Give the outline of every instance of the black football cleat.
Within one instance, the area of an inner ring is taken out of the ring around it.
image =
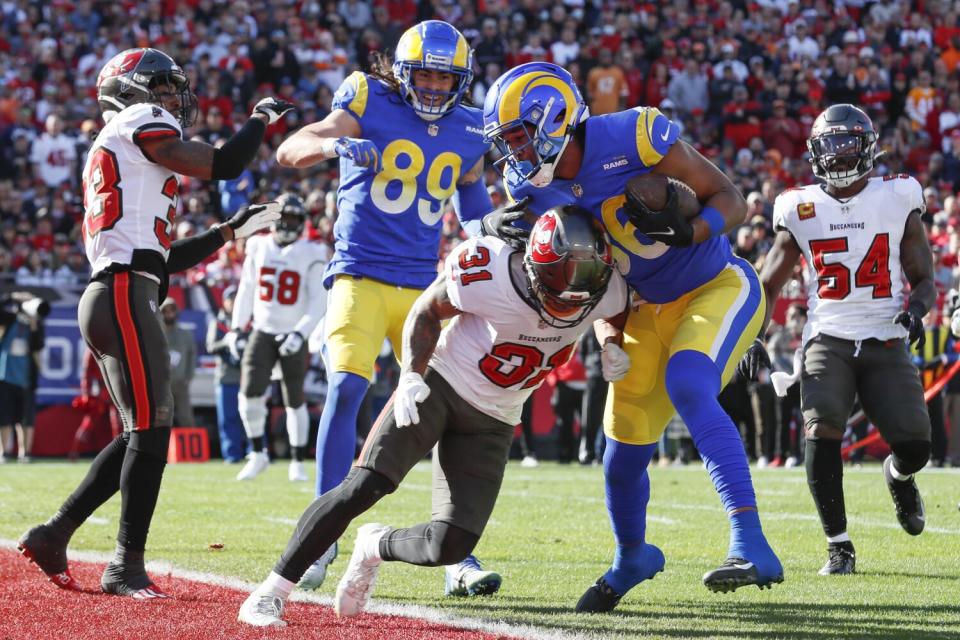
[[[893,456],[889,455],[883,463],[883,474],[894,502],[897,518],[903,529],[909,534],[914,536],[918,535],[923,531],[925,524],[925,512],[923,500],[913,477],[905,481],[897,480],[892,474]]]
[[[35,526],[20,537],[17,548],[24,557],[37,565],[53,584],[62,589],[74,591],[82,591],[81,587],[69,572],[66,550],[69,537],[59,533],[49,524]]]
[[[720,567],[705,574],[703,578],[703,584],[713,592],[730,592],[744,586],[755,585],[760,589],[771,588],[773,583],[780,583],[784,580],[782,569],[771,576],[762,576],[754,563],[742,558],[732,557],[726,559]]]
[[[168,598],[169,596],[152,582],[146,573],[143,565],[127,565],[111,562],[106,568],[101,578],[101,588],[104,593],[129,597],[136,599],[147,599]]]
[[[847,575],[855,573],[855,552],[854,547],[850,541],[835,543],[829,543],[828,548],[828,561],[817,574],[824,576],[831,575]]]
[[[581,597],[576,606],[576,612],[581,613],[604,613],[612,611],[617,605],[622,598],[622,594],[618,594],[606,581],[603,576],[597,580],[596,584],[590,587]]]

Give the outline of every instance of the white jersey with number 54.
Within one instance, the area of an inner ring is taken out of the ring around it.
[[[329,259],[329,250],[326,245],[301,239],[284,246],[278,245],[271,234],[261,234],[249,238],[246,244],[246,254],[233,310],[232,327],[244,328],[252,318],[252,329],[273,334],[282,334],[297,330],[305,338],[309,336],[325,311],[326,292],[322,286],[323,271]]]
[[[166,260],[169,254],[171,226],[177,211],[179,195],[179,177],[168,168],[154,162],[141,146],[145,141],[181,135],[180,124],[170,113],[158,106],[150,104],[137,104],[122,110],[113,117],[97,137],[89,152],[82,175],[84,207],[83,236],[86,252],[94,276],[114,263],[130,265],[136,250],[155,250]]]
[[[600,302],[582,322],[572,328],[556,328],[543,322],[538,313],[527,301],[526,292],[519,291],[510,275],[512,249],[501,240],[491,237],[469,239],[457,247],[446,259],[444,272],[449,300],[462,312],[445,327],[429,364],[457,391],[461,398],[480,411],[508,424],[518,424],[524,402],[552,370],[569,360],[581,335],[588,330],[594,320],[613,317],[625,310],[627,305],[627,289],[625,281],[615,269],[607,289]],[[521,275],[517,280],[525,284],[526,279]]]
[[[873,338],[883,340],[906,337],[906,329],[891,321],[904,307],[904,276],[900,260],[900,248],[908,215],[913,211],[924,212],[925,205],[921,186],[913,177],[901,175],[870,178],[864,189],[851,198],[841,201],[831,196],[818,184],[787,190],[775,200],[773,217],[774,229],[790,231],[803,252],[807,265],[809,331],[804,334],[811,338],[821,333],[843,339],[858,340]]]

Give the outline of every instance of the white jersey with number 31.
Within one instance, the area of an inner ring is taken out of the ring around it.
[[[556,328],[542,321],[537,311],[527,303],[525,293],[518,290],[510,274],[510,256],[514,251],[501,240],[491,237],[469,239],[457,247],[446,259],[444,273],[449,299],[462,313],[454,318],[443,331],[429,365],[440,374],[465,401],[480,411],[510,425],[519,423],[523,403],[552,370],[570,360],[580,336],[588,330],[594,320],[613,317],[625,310],[627,303],[627,285],[615,268],[607,289],[600,302],[582,322],[571,328]]]
[[[789,230],[803,252],[808,266],[808,302],[809,330],[805,335],[811,338],[821,333],[849,340],[903,338],[907,330],[891,321],[904,307],[904,276],[900,260],[900,248],[908,215],[914,210],[925,211],[925,205],[921,186],[913,177],[901,175],[871,178],[861,192],[843,201],[833,198],[818,184],[784,191],[775,201],[773,219],[775,230]]]
[[[135,250],[151,250],[160,253],[165,261],[169,254],[171,226],[177,211],[179,192],[179,177],[169,169],[152,161],[141,145],[147,140],[181,135],[180,123],[166,110],[153,104],[137,104],[122,110],[113,117],[97,137],[89,152],[82,175],[84,206],[83,236],[86,253],[94,275],[114,263],[130,265]]]

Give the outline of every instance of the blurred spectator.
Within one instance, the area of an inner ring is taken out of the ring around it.
[[[232,463],[241,462],[245,457],[247,446],[245,435],[238,407],[238,399],[240,379],[240,362],[231,354],[228,343],[223,339],[229,331],[233,308],[233,304],[237,289],[232,286],[223,291],[221,308],[207,326],[206,341],[206,351],[217,358],[215,373],[217,422],[221,453],[225,462]]]
[[[33,142],[31,149],[31,161],[34,167],[36,178],[51,188],[58,188],[65,184],[70,185],[75,175],[76,149],[74,139],[63,132],[64,125],[62,119],[57,114],[50,114],[45,121],[45,132]]]
[[[622,70],[613,64],[613,53],[608,49],[601,47],[597,64],[587,75],[587,93],[589,97],[589,107],[592,115],[600,115],[619,111],[624,108],[627,91],[626,81]]]
[[[686,61],[683,71],[674,75],[668,86],[667,95],[683,115],[687,115],[698,109],[704,111],[709,108],[709,90],[708,77],[701,69],[700,64],[692,58]]]
[[[805,147],[806,133],[798,121],[788,115],[786,102],[781,99],[775,99],[772,104],[772,115],[765,120],[763,126],[763,141],[766,148],[778,150],[783,158],[792,158],[801,155]]]

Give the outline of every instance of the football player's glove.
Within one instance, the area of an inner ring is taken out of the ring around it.
[[[737,369],[741,376],[750,381],[756,380],[761,369],[770,369],[771,363],[766,348],[763,342],[760,338],[756,338],[744,355],[738,365]]]
[[[498,237],[516,250],[524,250],[531,229],[514,226],[515,222],[522,220],[526,214],[525,208],[532,197],[526,196],[517,201],[497,209],[485,215],[481,222],[484,235]]]
[[[275,123],[287,113],[296,108],[292,103],[279,99],[271,97],[267,97],[259,101],[254,107],[253,112],[265,115],[268,119],[268,124],[271,125]]]
[[[304,338],[299,332],[294,331],[289,333],[276,336],[276,339],[279,344],[278,350],[279,356],[289,356],[299,352],[304,343]]]
[[[242,351],[243,345],[239,331],[233,330],[224,335],[224,340],[228,349],[229,353],[236,362],[240,362],[242,355]]]
[[[897,314],[893,319],[893,323],[903,326],[908,332],[908,340],[911,345],[916,343],[917,349],[922,349],[925,343],[925,333],[922,318],[915,310],[908,309]]]
[[[430,389],[420,374],[410,371],[400,377],[394,398],[394,416],[398,426],[402,427],[419,423],[419,414],[417,404],[422,402],[430,395]]]
[[[233,230],[234,239],[244,238],[266,228],[276,220],[280,218],[281,205],[275,201],[264,204],[244,206],[225,223]]]
[[[367,139],[340,137],[334,142],[334,151],[338,156],[352,160],[357,166],[370,168],[374,173],[379,173],[382,167],[381,154],[375,143]]]
[[[611,382],[619,381],[625,376],[629,369],[631,364],[630,356],[618,345],[612,342],[605,345],[601,352],[601,367],[604,380]]]
[[[670,246],[685,247],[693,244],[694,229],[690,222],[686,220],[680,212],[678,205],[678,196],[676,187],[672,181],[668,181],[666,186],[668,194],[666,204],[659,210],[653,210],[629,188],[626,192],[626,201],[624,210],[630,222],[642,233],[651,239]]]

